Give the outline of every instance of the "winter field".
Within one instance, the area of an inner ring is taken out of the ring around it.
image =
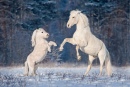
[[[90,72],[89,76],[88,76],[84,78],[83,77],[84,72],[86,71],[86,67],[69,67],[71,68],[63,67],[54,67],[48,68],[42,67],[38,68],[38,72],[37,70],[38,75],[34,77],[35,76],[25,76],[21,75],[23,74],[24,67],[1,67],[0,70],[0,87],[130,87],[130,67],[114,67],[113,69],[113,73],[112,77],[108,77],[108,76],[104,74],[103,76],[99,77],[97,76],[99,72],[99,67],[92,67],[92,69]],[[105,73],[105,69],[104,72],[102,73]]]

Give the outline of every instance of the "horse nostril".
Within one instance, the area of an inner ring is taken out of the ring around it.
[[[49,34],[46,35],[49,36]]]
[[[69,27],[69,23],[68,26],[66,27]]]

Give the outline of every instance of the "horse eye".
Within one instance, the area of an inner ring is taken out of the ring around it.
[[[74,18],[76,17],[71,17]]]
[[[43,33],[42,31],[41,33]]]

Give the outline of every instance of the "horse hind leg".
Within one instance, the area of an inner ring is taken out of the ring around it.
[[[25,65],[24,76],[28,76],[29,70],[28,64],[26,60]]]
[[[31,62],[30,64],[29,62],[29,68],[31,75],[31,76],[35,76],[36,75],[35,72],[35,62]]]
[[[34,74],[37,75],[36,71],[38,68],[38,64],[35,64],[34,69]]]
[[[94,57],[89,55],[89,63],[86,71],[84,75],[85,76],[87,76],[92,66],[92,63],[95,58]]]
[[[98,58],[99,56],[100,66],[100,71],[99,76],[103,75],[102,74],[103,66],[105,61],[105,57],[106,57],[105,53],[101,51],[100,53],[99,51]]]

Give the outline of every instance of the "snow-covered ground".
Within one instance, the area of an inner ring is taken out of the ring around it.
[[[99,72],[99,67],[92,67],[92,69],[90,72],[89,76],[88,76],[84,78],[83,77],[84,72],[86,71],[86,67],[80,67],[76,68],[76,67],[67,68],[63,67],[43,68],[42,67],[37,70],[38,75],[34,77],[28,76],[26,76],[26,77],[22,75],[23,73],[24,68],[22,67],[1,67],[0,70],[0,87],[130,87],[130,68],[128,67],[114,67],[113,71],[113,75],[112,77],[108,77],[108,76],[104,74],[103,76],[99,77],[97,76]],[[104,72],[105,74],[105,69]]]

